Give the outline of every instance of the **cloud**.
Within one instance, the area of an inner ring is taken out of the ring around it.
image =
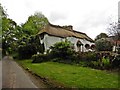
[[[65,12],[59,12],[53,11],[50,13],[49,20],[52,22],[57,22],[58,21],[67,19],[68,16],[67,15]]]
[[[118,17],[120,20],[120,2],[119,0],[118,7]]]
[[[89,13],[84,15],[84,19],[83,20],[78,22],[76,25],[76,30],[86,33],[87,35],[94,39],[97,35],[103,32],[103,33],[107,33],[106,28],[107,30],[107,27],[110,22],[110,17],[107,11],[108,10],[104,10],[101,12],[96,11],[90,12]]]
[[[95,38],[94,37],[101,32],[105,32],[106,24],[109,23],[110,20],[108,19],[112,17],[112,20],[115,21],[118,15],[118,1],[120,0],[1,0],[2,5],[7,9],[7,12],[10,18],[17,22],[18,24],[23,23],[25,22],[30,15],[34,14],[35,11],[42,12],[49,20],[52,24],[65,25],[73,25],[74,30],[78,30],[87,33],[91,37]]]

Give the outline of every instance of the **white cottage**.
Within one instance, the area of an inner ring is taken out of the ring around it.
[[[86,52],[93,49],[94,45],[94,41],[84,33],[73,30],[72,26],[71,25],[69,26],[63,26],[53,25],[49,23],[47,26],[38,33],[40,40],[41,44],[43,44],[45,49],[45,53],[48,49],[49,51],[50,46],[54,45],[57,41],[58,42],[65,41],[66,39],[71,42],[74,46],[75,51]]]

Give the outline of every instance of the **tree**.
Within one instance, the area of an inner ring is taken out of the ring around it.
[[[2,19],[2,45],[3,51],[4,49],[6,53],[6,51],[9,52],[11,48],[11,45],[12,47],[14,40],[15,42],[17,38],[16,37],[17,29],[16,31],[16,26],[17,26],[16,22],[11,19],[4,17]],[[18,31],[18,33],[19,33],[19,32]]]
[[[3,17],[7,17],[6,11],[4,9],[1,4],[0,2],[0,49],[2,46],[2,19]]]
[[[112,43],[108,40],[104,38],[102,38],[100,39],[95,42],[96,48],[98,51],[112,51],[112,47],[113,47]]]
[[[38,52],[43,53],[43,49],[41,44],[40,46],[40,42],[38,37],[37,34],[39,31],[39,30],[43,29],[43,28],[47,23],[48,25],[48,19],[41,13],[35,13],[35,14],[28,17],[28,19],[26,23],[21,25],[22,33],[23,33],[21,37],[18,41],[19,45],[18,48],[18,52],[19,56],[23,56],[20,58],[24,59],[25,58],[30,58],[32,55],[37,53]],[[26,53],[26,57],[24,57],[21,52],[25,52]]]
[[[0,34],[2,34],[1,37],[2,40],[1,41],[3,52],[1,53],[6,54],[6,52],[9,52],[10,54],[10,52],[15,50],[17,47],[17,41],[20,37],[22,34],[23,33],[20,34],[21,29],[16,23],[16,22],[11,19],[6,16],[8,16],[6,12],[2,6],[1,5],[0,3],[0,8],[1,12],[0,17],[1,22],[0,23],[1,26],[0,27],[1,29]]]
[[[95,41],[102,38],[107,38],[109,36],[105,33],[100,33],[100,34],[96,36]]]
[[[38,44],[40,44],[39,41],[38,37],[36,35],[40,29],[42,29],[48,22],[47,18],[42,14],[40,13],[35,13],[35,14],[30,16],[28,19],[28,21],[24,24],[23,24],[20,26],[17,25],[16,22],[9,18],[7,18],[7,16],[2,17],[2,24],[1,22],[2,30],[2,46],[3,52],[5,55],[7,51],[10,55],[11,52],[12,54],[15,53],[20,53],[18,52],[20,49],[24,51],[25,49],[25,52],[29,52],[30,51],[29,55],[30,53],[30,55],[36,53],[38,49],[38,51],[40,51],[41,45]],[[3,14],[6,15],[6,14],[3,10]],[[4,9],[2,8],[1,8],[2,10]]]
[[[7,13],[6,12],[2,6],[0,2],[0,18],[5,17],[7,17]]]
[[[29,17],[26,23],[22,25],[23,32],[27,33],[25,34],[29,36],[30,35],[36,35],[39,31],[40,30],[48,23],[48,19],[41,13],[38,12],[33,15],[29,16]]]
[[[108,28],[107,29],[109,33],[112,37],[112,38],[115,42],[115,52],[118,50],[118,54],[120,51],[120,44],[119,46],[118,41],[120,41],[120,20],[119,18],[118,22],[114,22],[110,23]],[[117,48],[118,46],[118,49]]]
[[[113,39],[118,40],[120,40],[120,21],[117,22],[119,23],[115,22],[110,23],[108,28],[107,29],[109,33],[109,35],[116,37]]]

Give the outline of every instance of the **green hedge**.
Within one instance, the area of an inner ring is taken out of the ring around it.
[[[46,54],[36,54],[32,56],[32,61],[33,59],[32,63],[39,63],[48,61],[48,55]]]
[[[36,48],[32,45],[21,45],[18,49],[18,58],[21,59],[30,59],[32,56],[33,55],[37,53]]]
[[[115,57],[112,62],[112,67],[115,68],[119,68],[120,70],[120,55],[119,55]]]
[[[98,58],[96,53],[92,52],[81,52],[83,53],[78,53],[76,54],[77,58],[78,59],[80,60],[78,61],[89,61],[87,62],[92,61],[96,61]]]

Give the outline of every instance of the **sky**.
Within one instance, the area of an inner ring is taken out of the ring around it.
[[[117,22],[118,20],[118,1],[120,0],[0,0],[0,2],[5,9],[7,9],[7,14],[10,16],[8,17],[12,19],[18,24],[25,23],[30,15],[34,15],[35,12],[41,12],[47,17],[51,24],[63,26],[64,25],[72,25],[74,30],[86,33],[87,35],[93,39],[99,34],[102,32],[104,33],[108,33],[107,28],[111,22]]]

